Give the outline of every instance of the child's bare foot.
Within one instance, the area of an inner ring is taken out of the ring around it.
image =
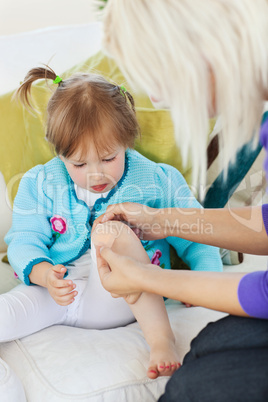
[[[165,340],[165,342],[155,343],[153,347],[151,347],[150,360],[149,367],[147,371],[147,376],[151,379],[155,379],[159,376],[171,376],[181,365],[178,360],[178,355],[176,351],[175,344],[173,340]]]

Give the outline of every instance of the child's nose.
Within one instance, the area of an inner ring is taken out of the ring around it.
[[[103,179],[104,175],[102,171],[95,169],[97,170],[91,170],[88,174],[89,178],[91,178],[93,180],[98,181]]]
[[[95,179],[100,181],[101,180],[103,179],[104,175],[102,172],[99,172],[95,174]]]

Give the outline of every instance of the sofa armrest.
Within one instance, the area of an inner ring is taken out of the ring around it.
[[[0,171],[0,252],[3,252],[7,250],[7,246],[4,241],[4,237],[8,231],[11,226],[12,218],[12,209],[9,201],[7,197],[6,186],[2,173]]]

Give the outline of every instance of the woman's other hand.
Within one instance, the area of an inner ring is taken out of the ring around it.
[[[95,220],[93,226],[93,231],[97,224],[105,222],[111,220],[116,220],[121,221],[128,224],[131,228],[141,240],[153,240],[160,239],[164,237],[164,232],[162,226],[161,219],[163,210],[159,209],[151,208],[145,205],[134,203],[126,202],[128,203],[115,204],[108,206],[106,212]]]

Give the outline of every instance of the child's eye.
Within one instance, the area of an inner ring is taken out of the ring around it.
[[[114,157],[107,159],[103,159],[103,162],[110,162],[114,160],[115,159],[115,155]]]
[[[74,165],[75,168],[80,168],[86,165],[85,164],[85,163],[78,165]]]

